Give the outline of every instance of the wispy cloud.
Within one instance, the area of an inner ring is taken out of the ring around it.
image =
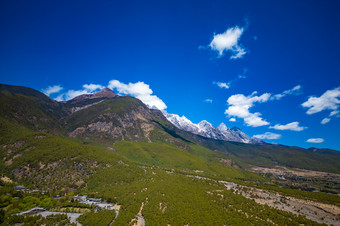
[[[213,84],[214,84],[221,88],[228,89],[230,88],[229,83],[223,82],[215,82],[214,80]]]
[[[272,98],[276,100],[279,100],[284,97],[288,95],[297,95],[301,94],[301,85],[298,85],[293,88],[288,90],[286,90],[279,94],[274,95]]]
[[[238,75],[238,78],[236,79],[243,79],[247,78],[246,73],[248,72],[247,68],[244,68],[242,73]]]
[[[230,58],[231,59],[235,59],[242,58],[246,53],[246,51],[239,43],[240,38],[244,31],[244,28],[236,26],[234,27],[228,28],[224,33],[218,34],[214,34],[214,35],[213,39],[209,45],[209,47],[213,50],[218,52],[219,56],[223,56],[224,52],[230,51],[232,54]]]
[[[208,103],[212,103],[214,101],[211,99],[205,99],[204,102]]]
[[[245,79],[246,77],[247,79],[246,74],[248,70],[245,68],[244,68],[242,73],[240,74],[236,77],[230,81],[228,82],[219,82],[213,81],[213,84],[216,85],[221,88],[229,89],[232,83],[233,83],[240,79]]]
[[[52,95],[50,94],[59,93],[63,88],[63,87],[59,85],[55,85],[53,86],[48,86],[47,88],[43,89],[42,88],[42,92],[48,96]]]
[[[337,110],[332,111],[329,115],[329,117],[331,117],[337,115],[338,115],[339,111]]]
[[[270,140],[279,139],[281,138],[281,134],[271,133],[272,132],[267,132],[264,134],[260,134],[252,136],[259,139],[265,139]]]
[[[309,127],[305,127],[299,126],[299,122],[295,121],[297,122],[292,122],[285,125],[276,124],[276,125],[268,127],[271,128],[278,130],[285,130],[298,131],[302,131],[308,128]]]
[[[321,124],[325,124],[329,122],[330,122],[331,119],[329,118],[324,118],[321,122]]]
[[[60,94],[57,98],[56,96],[55,100],[60,101],[66,101],[74,98],[80,95],[85,94],[91,94],[100,89],[104,88],[104,86],[96,84],[84,84],[82,89],[78,90],[68,90],[67,92]]]
[[[323,143],[324,141],[324,139],[322,138],[311,138],[309,139],[305,142],[312,143]]]

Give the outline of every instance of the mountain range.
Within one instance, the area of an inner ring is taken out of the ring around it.
[[[257,138],[253,138],[249,136],[243,132],[237,127],[229,128],[222,122],[217,128],[207,121],[203,120],[197,124],[192,123],[191,121],[184,116],[180,117],[179,115],[175,114],[170,114],[165,111],[162,111],[165,117],[174,125],[180,129],[189,132],[209,138],[217,140],[233,141],[237,142],[255,144],[260,144],[265,142]]]
[[[303,148],[269,144],[255,138],[251,138],[236,127],[229,129],[222,123],[217,129],[205,120],[197,124],[192,123],[189,119],[155,109],[151,109],[134,97],[117,95],[112,90],[105,88],[93,94],[84,94],[67,101],[60,102],[53,100],[41,92],[29,88],[0,84],[1,118],[34,131],[45,132],[60,136],[77,138],[87,143],[113,144],[122,141],[157,143],[165,143],[186,150],[190,150],[190,143],[195,143],[209,149],[229,154],[237,161],[249,164],[263,166],[272,166],[277,164],[292,167],[323,170],[335,172],[340,170],[337,159],[327,159],[331,156],[339,156],[339,152],[327,149],[303,149]],[[325,157],[329,164],[324,166]],[[295,156],[294,160],[289,156]]]

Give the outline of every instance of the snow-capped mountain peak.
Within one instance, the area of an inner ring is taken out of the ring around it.
[[[203,120],[197,124],[192,122],[184,116],[180,117],[179,115],[175,114],[170,114],[165,111],[162,111],[165,117],[173,124],[180,129],[189,132],[209,138],[220,140],[232,141],[246,143],[263,143],[263,141],[258,139],[249,137],[249,136],[236,127],[230,129],[222,122],[217,128],[207,121]]]
[[[180,117],[179,115],[175,114],[170,114],[165,111],[162,111],[163,115],[173,124],[177,127],[186,131],[191,132],[197,134],[197,133],[199,129],[196,124],[193,123],[188,119],[184,116]]]
[[[223,123],[222,123],[216,128],[223,133],[225,133],[229,131],[230,129]]]
[[[214,128],[215,128],[212,124],[205,120],[203,120],[197,124],[198,128],[202,130],[203,131],[208,131]]]

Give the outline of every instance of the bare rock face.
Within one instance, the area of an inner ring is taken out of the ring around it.
[[[117,96],[117,94],[116,94],[110,89],[106,87],[97,92],[93,94],[92,93],[92,98],[113,98]]]
[[[88,103],[88,99],[83,99],[83,101],[77,103],[77,106],[82,105],[84,106],[72,112],[72,113],[65,121],[66,128],[71,123],[75,123],[69,131],[69,135],[73,137],[89,138],[106,142],[114,142],[120,140],[151,142],[150,136],[150,132],[155,129],[156,124],[153,121],[153,112],[138,100],[130,97],[120,96],[116,96],[110,89],[104,89],[94,95],[99,96],[98,102],[86,105],[83,103]],[[69,106],[73,109],[74,104]],[[80,118],[86,120],[79,120]],[[106,98],[101,100],[101,98]]]

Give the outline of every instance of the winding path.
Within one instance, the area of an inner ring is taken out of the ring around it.
[[[136,215],[135,215],[141,222],[141,226],[145,226],[145,220],[142,216]]]
[[[119,210],[115,210],[116,215],[114,219],[110,222],[109,226],[111,226],[114,222],[118,216],[119,214]]]

